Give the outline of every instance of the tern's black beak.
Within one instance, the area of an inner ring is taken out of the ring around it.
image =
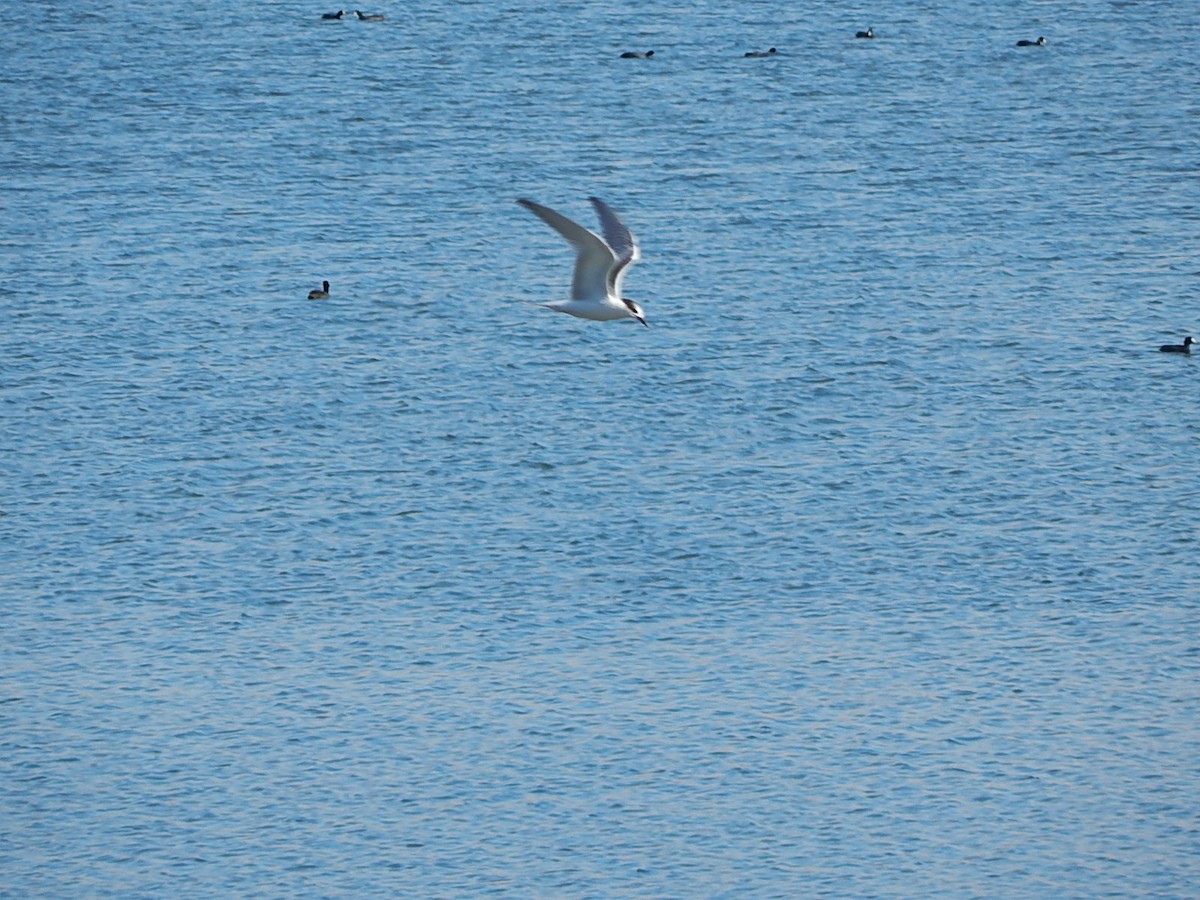
[[[636,302],[628,298],[621,298],[627,309],[630,315],[638,321],[644,326],[649,327],[647,322],[644,317],[641,309]]]

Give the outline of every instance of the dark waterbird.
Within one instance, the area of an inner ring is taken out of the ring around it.
[[[1187,336],[1180,345],[1167,344],[1160,346],[1160,352],[1190,354],[1190,346],[1196,342],[1191,336]]]
[[[873,32],[873,28],[869,27],[866,31],[857,31],[855,37],[861,39],[873,39],[874,35]]]
[[[328,299],[330,295],[329,293],[330,283],[327,281],[322,281],[322,289],[314,289],[308,293],[308,299],[312,300],[323,299]]]
[[[654,50],[649,50],[644,52],[628,51],[621,53],[620,58],[625,59],[651,59],[654,55]]]
[[[1020,40],[1016,42],[1016,46],[1020,47],[1033,46],[1046,46],[1046,40],[1044,36],[1039,36],[1036,41],[1032,41],[1025,39]]]
[[[773,56],[777,54],[777,50],[775,47],[771,47],[768,51],[749,51],[744,54],[744,58],[765,58]]]
[[[324,20],[340,20],[344,15],[344,11],[339,10],[338,12],[334,13],[324,13],[321,18]]]

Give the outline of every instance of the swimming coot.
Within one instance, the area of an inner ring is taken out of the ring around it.
[[[1190,347],[1194,342],[1193,337],[1189,336],[1184,339],[1183,344],[1177,345],[1170,345],[1172,344],[1163,345],[1159,348],[1161,352],[1190,354]]]

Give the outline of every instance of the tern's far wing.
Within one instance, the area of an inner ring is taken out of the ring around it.
[[[617,263],[609,274],[609,281],[614,293],[619,293],[618,284],[627,266],[640,259],[640,251],[635,238],[618,216],[605,202],[594,196],[589,199],[595,208],[600,220],[605,240],[616,258]]]
[[[527,199],[521,198],[517,202],[536,215],[562,235],[578,251],[572,286],[572,299],[596,299],[606,296],[610,269],[614,266],[615,259],[613,251],[599,236],[553,210]]]

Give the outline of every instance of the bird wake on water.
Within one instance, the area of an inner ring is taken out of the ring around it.
[[[598,197],[589,197],[590,201],[598,214],[604,238],[555,211],[523,197],[516,201],[540,218],[567,240],[577,253],[570,299],[538,304],[576,317],[597,321],[608,321],[632,318],[648,327],[644,312],[637,302],[621,296],[621,286],[628,267],[641,257],[636,240],[615,212]]]

